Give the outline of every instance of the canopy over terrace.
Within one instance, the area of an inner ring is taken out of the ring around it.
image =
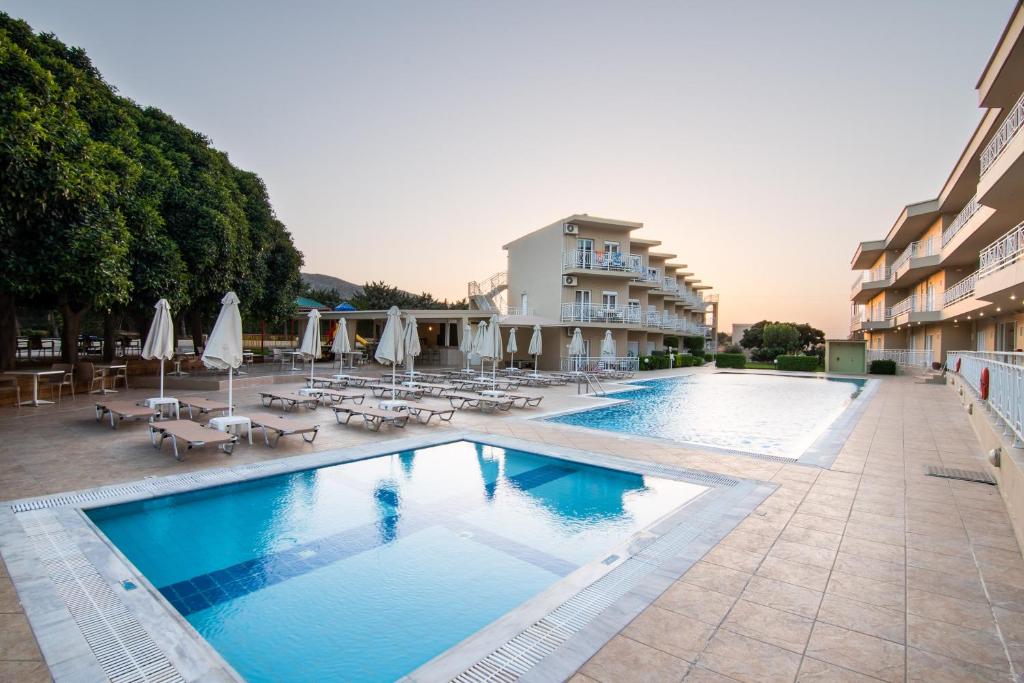
[[[463,321],[468,319],[475,329],[477,322],[489,320],[494,311],[459,309],[402,309],[402,320],[408,313],[416,317],[422,350],[416,364],[426,366],[459,367],[464,364],[464,357],[458,348]],[[386,321],[387,310],[366,310],[362,311],[325,311],[321,313],[321,323],[325,326],[324,339],[332,341],[337,320],[345,317],[352,346],[356,348],[357,336],[372,344],[378,339]],[[556,369],[559,363],[558,352],[562,325],[557,321],[531,315],[501,315],[499,323],[503,330],[503,338],[507,338],[507,329],[515,327],[531,331],[534,325],[541,325],[546,345],[550,334],[550,351],[539,358],[541,368]],[[529,363],[533,360],[524,356],[516,361]]]

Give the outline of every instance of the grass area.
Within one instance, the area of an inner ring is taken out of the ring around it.
[[[774,363],[768,362],[757,362],[748,360],[745,365],[745,369],[773,370],[777,369]],[[824,372],[825,370],[824,365],[819,365],[814,372]]]

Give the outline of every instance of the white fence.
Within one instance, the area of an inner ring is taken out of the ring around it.
[[[560,318],[562,322],[590,322],[623,324],[628,323],[639,324],[641,317],[639,307],[610,307],[573,303],[563,303],[561,307]]]
[[[575,249],[563,253],[563,270],[579,269],[605,271],[644,273],[644,269],[641,256],[616,252],[607,252],[585,249]]]
[[[1003,122],[980,155],[980,175],[984,175],[1003,151],[1007,145],[1024,123],[1024,95],[1022,95],[1007,115]]]
[[[978,272],[979,277],[985,277],[1007,266],[1024,257],[1024,223],[1021,223],[1002,236],[979,253],[980,266]]]
[[[867,349],[867,358],[868,362],[875,360],[890,360],[895,361],[899,366],[912,367],[930,368],[933,361],[933,350],[895,349]]]
[[[987,368],[989,376],[989,385],[987,405],[1004,423],[1008,431],[1013,433],[1015,446],[1020,446],[1024,441],[1024,353],[951,351],[947,356],[947,367],[955,373],[958,359],[960,362],[959,375],[968,386],[980,396],[980,389],[982,370]]]
[[[561,358],[561,370],[565,372],[577,371],[584,372],[595,372],[605,370],[609,370],[625,372],[637,372],[639,365],[639,358],[630,356],[624,357],[574,357]]]

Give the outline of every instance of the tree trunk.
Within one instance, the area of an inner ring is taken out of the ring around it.
[[[203,335],[202,316],[197,310],[190,310],[188,316],[191,334],[194,347],[194,351],[198,357],[203,347]]]
[[[104,314],[103,323],[103,353],[102,358],[104,363],[111,363],[114,359],[116,347],[116,316],[109,310]]]
[[[77,364],[78,358],[78,341],[82,320],[88,309],[88,305],[79,310],[75,310],[67,303],[60,303],[59,310],[62,318],[61,337],[61,355],[63,363]]]
[[[10,294],[0,293],[0,371],[6,371],[14,368],[16,360],[17,348],[17,317],[14,297]]]

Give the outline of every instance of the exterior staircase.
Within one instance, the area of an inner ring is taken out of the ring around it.
[[[501,271],[482,281],[473,281],[468,283],[467,288],[468,300],[470,309],[496,313],[502,313],[505,307],[504,294],[507,289],[507,272]]]

